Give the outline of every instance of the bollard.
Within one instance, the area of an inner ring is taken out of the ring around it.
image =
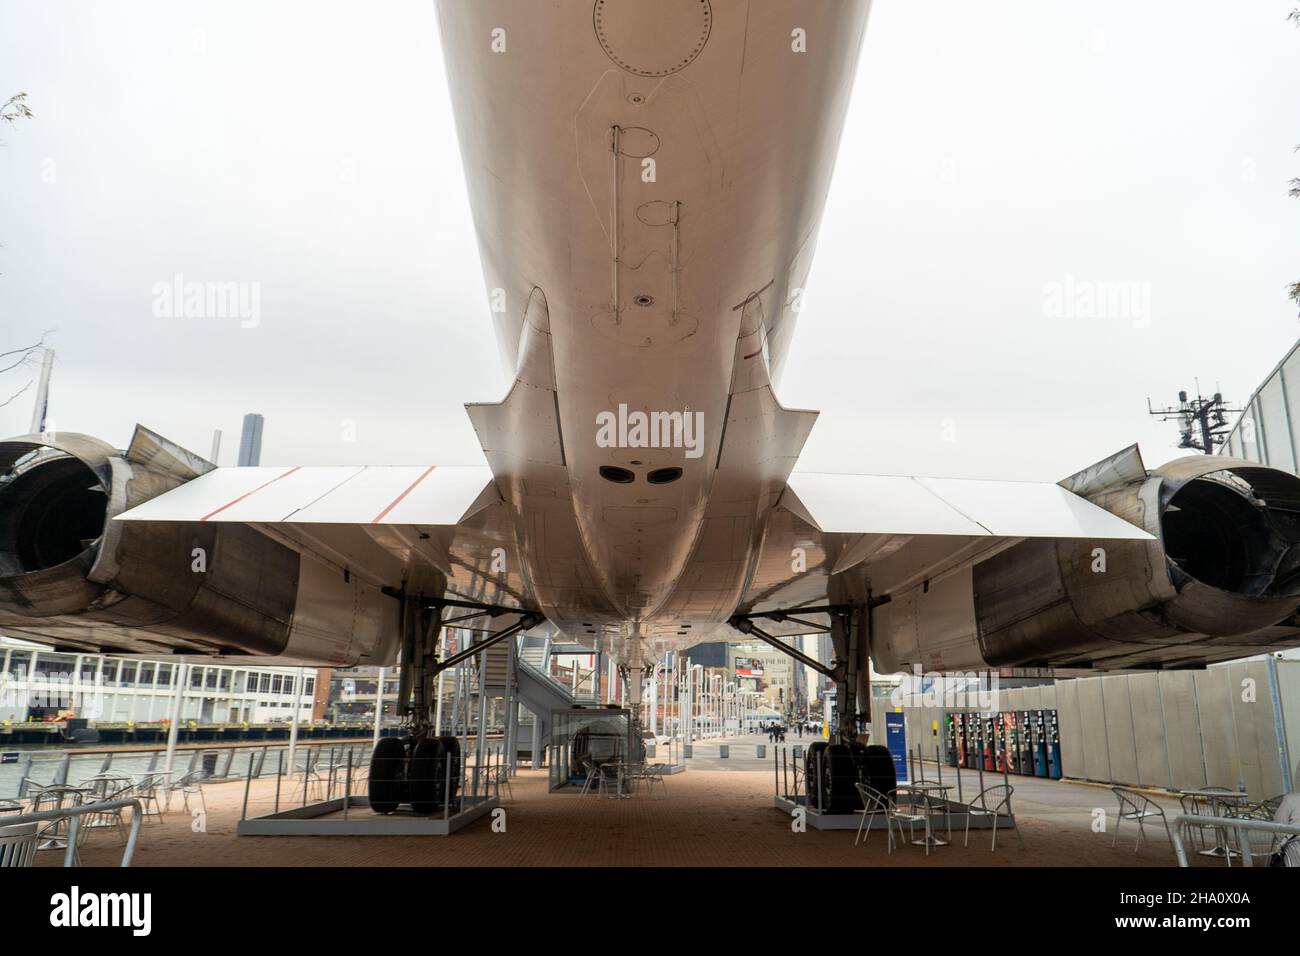
[[[729,745],[725,744],[719,744],[719,755],[720,759],[729,759]]]

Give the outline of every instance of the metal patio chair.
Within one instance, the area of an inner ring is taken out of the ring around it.
[[[588,758],[583,758],[580,764],[581,768],[585,769],[586,777],[580,795],[585,795],[593,790],[593,785],[597,784],[600,772],[598,766]]]
[[[92,799],[84,800],[82,805],[118,801],[130,798],[134,789],[134,783],[128,778],[101,777],[96,780],[95,792]],[[83,829],[88,830],[107,828],[113,828],[117,830],[120,842],[125,843],[127,839],[127,826],[121,806],[86,815],[79,826]]]
[[[149,771],[140,776],[130,796],[139,802],[141,808],[140,812],[145,821],[152,817],[157,822],[161,822],[161,818],[165,811],[164,803],[159,797],[159,789],[165,790],[168,779],[166,773]]]
[[[508,765],[501,763],[485,769],[486,778],[485,783],[495,785],[498,796],[504,787],[510,799],[514,800],[511,778]]]
[[[202,782],[207,776],[201,768],[189,772],[167,785],[166,804],[169,808],[173,794],[180,793],[183,800],[183,808],[186,813],[190,813],[189,800],[190,796],[197,794],[204,813],[207,811]]]
[[[0,868],[33,867],[39,838],[39,825],[35,822],[5,826],[0,826]]]
[[[864,828],[869,836],[871,825],[877,815],[883,815],[887,826],[888,853],[891,854],[894,845],[889,802],[885,796],[866,784],[859,783],[855,784],[863,805],[862,809],[854,811],[863,814],[853,846],[858,846],[859,838],[865,844]]]
[[[617,762],[607,762],[599,766],[597,777],[597,793],[598,797],[610,796],[616,799],[628,795],[623,792],[623,782],[626,778],[624,766]]]
[[[1198,853],[1218,845],[1223,845],[1222,834],[1215,825],[1201,825],[1185,822],[1181,825],[1194,851]],[[1216,812],[1209,798],[1202,794],[1184,793],[1179,796],[1181,814],[1207,817],[1215,816]],[[1212,836],[1207,840],[1206,833]]]
[[[656,784],[666,793],[666,775],[667,765],[661,763],[643,766],[638,776],[639,782],[643,782],[649,795],[654,799],[654,788]]]
[[[1300,839],[1293,838],[1284,843],[1281,849],[1282,857],[1282,865],[1285,867],[1300,867]]]
[[[1151,817],[1159,817],[1172,846],[1173,840],[1165,814],[1162,808],[1147,796],[1130,789],[1116,786],[1111,788],[1119,802],[1119,807],[1112,847],[1117,845],[1120,827],[1124,820],[1133,820],[1138,823],[1139,833],[1135,848],[1135,853],[1139,851],[1145,835],[1144,820]]]
[[[1011,798],[1014,792],[1014,786],[1000,784],[985,788],[966,809],[967,816],[963,846],[968,846],[970,824],[972,816],[989,816],[993,817],[991,852],[995,852],[999,820],[1004,817],[1010,820],[1018,838],[1021,849],[1024,850],[1024,841],[1011,808]]]
[[[918,822],[924,826],[928,817],[919,803],[898,803],[895,799],[887,797],[888,806],[887,823],[898,822],[899,828],[900,840],[902,835],[902,827],[905,822],[908,827],[908,841],[915,840],[915,826]],[[930,844],[927,839],[924,849],[927,857],[930,851]]]

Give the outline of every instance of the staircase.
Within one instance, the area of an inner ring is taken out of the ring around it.
[[[570,709],[577,705],[594,705],[593,682],[588,676],[575,696],[570,688],[551,676],[551,661],[554,645],[549,633],[517,635],[515,681],[520,708],[517,740],[520,749],[530,753],[536,740],[542,749],[550,743],[551,716],[554,711]],[[505,696],[510,686],[508,641],[502,641],[486,650],[485,685],[490,695]],[[479,667],[480,656],[470,658],[475,668]],[[534,732],[535,722],[540,733]],[[563,645],[568,649],[577,645]],[[477,687],[477,679],[472,686]]]

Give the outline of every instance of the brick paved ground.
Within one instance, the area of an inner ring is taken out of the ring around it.
[[[514,799],[505,798],[507,832],[495,834],[485,818],[452,837],[235,837],[234,832],[243,796],[242,782],[207,786],[207,833],[192,833],[190,819],[175,809],[162,824],[146,824],[136,856],[136,865],[302,866],[577,865],[860,865],[864,866],[973,865],[1172,865],[1173,856],[1163,832],[1139,853],[1133,853],[1131,839],[1117,850],[1110,849],[1111,834],[1092,833],[1090,808],[1095,805],[1110,808],[1114,798],[1105,789],[1047,781],[1026,781],[1017,813],[1028,849],[1020,850],[1012,833],[1001,832],[996,855],[988,850],[988,832],[972,833],[970,849],[956,845],[936,850],[928,861],[920,847],[906,846],[887,856],[884,833],[874,833],[865,847],[853,847],[853,832],[792,832],[789,819],[772,807],[772,773],[755,770],[692,770],[669,778],[665,796],[653,800],[643,795],[619,801],[547,792],[545,772],[522,770],[514,785]],[[95,832],[82,855],[88,865],[116,865],[121,851],[111,833]],[[264,806],[274,795],[273,780],[254,785],[254,801]],[[59,853],[40,853],[40,865],[58,865]]]

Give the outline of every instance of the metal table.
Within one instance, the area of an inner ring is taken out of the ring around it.
[[[1212,816],[1228,817],[1233,815],[1234,808],[1249,800],[1248,794],[1219,787],[1207,787],[1203,788],[1179,790],[1183,794],[1205,799],[1209,802]],[[1240,856],[1240,852],[1227,846],[1223,830],[1215,828],[1216,846],[1197,852],[1202,856],[1231,859]]]
[[[932,820],[933,798],[932,794],[937,793],[943,796],[946,803],[946,792],[953,789],[952,785],[942,784],[935,782],[921,781],[913,783],[906,783],[898,785],[896,790],[917,793],[925,800],[926,834],[923,839],[914,839],[910,842],[914,845],[936,847],[949,845],[948,840],[943,840],[933,835]]]

